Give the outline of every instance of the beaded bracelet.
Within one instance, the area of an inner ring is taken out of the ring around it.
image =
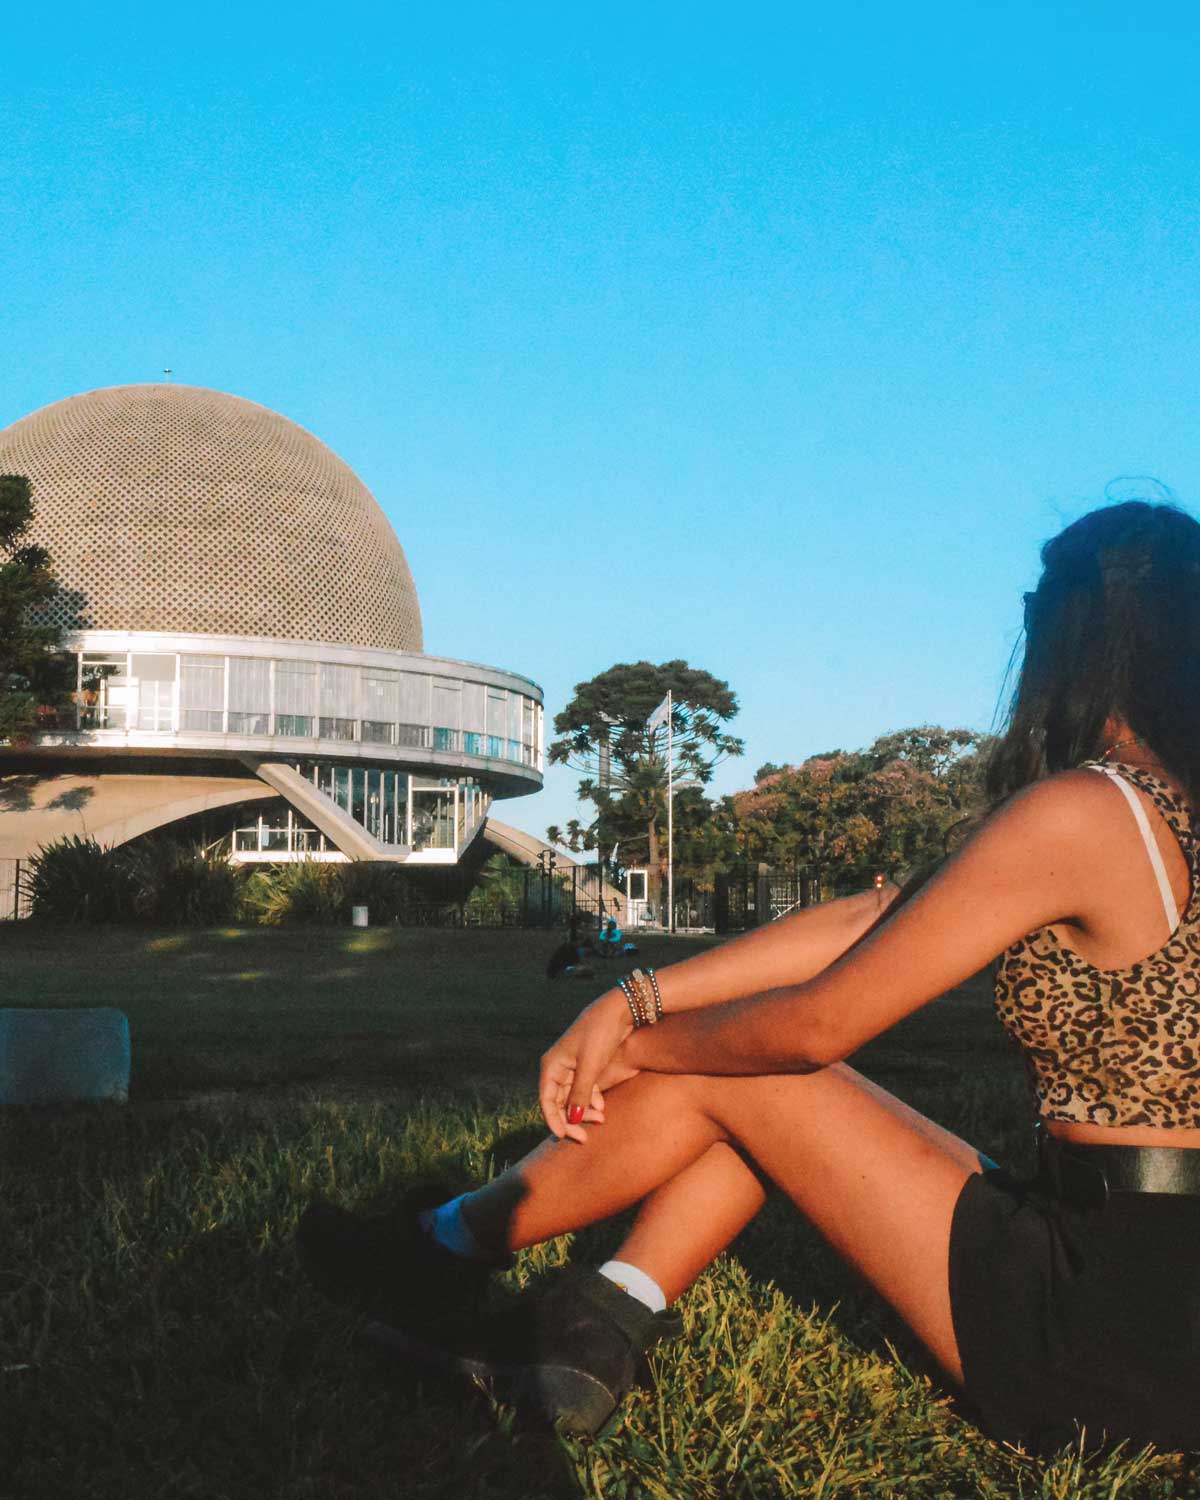
[[[657,1024],[663,1017],[661,1002],[648,974],[639,967],[634,969],[629,977],[637,991],[649,1024]]]
[[[622,977],[617,979],[617,984],[624,995],[631,1013],[634,1029],[639,1029],[651,1023],[639,996],[634,987],[628,979]]]
[[[664,1017],[664,1013],[659,986],[654,968],[647,968],[645,972],[652,988],[656,1017],[660,1022]]]
[[[628,978],[630,983],[636,991],[642,1010],[648,1025],[656,1024],[660,1017],[656,1009],[650,987],[642,970],[638,968],[632,971]]]

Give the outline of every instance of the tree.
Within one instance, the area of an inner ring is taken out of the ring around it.
[[[20,737],[37,727],[40,708],[62,701],[67,690],[62,658],[56,655],[61,645],[62,628],[50,618],[49,607],[59,593],[48,550],[29,540],[33,519],[32,488],[26,476],[0,475],[0,738]]]
[[[851,889],[866,884],[876,870],[898,875],[942,856],[951,830],[984,806],[982,772],[990,742],[970,731],[925,725],[882,736],[865,751],[837,751],[807,759],[802,765],[764,771],[753,788],[725,799],[721,811],[727,839],[739,860],[818,865],[834,889]]]
[[[594,804],[597,818],[587,827],[572,819],[565,831],[554,830],[574,851],[621,844],[622,863],[645,862],[655,889],[662,877],[668,777],[666,728],[648,729],[648,719],[670,691],[672,695],[671,733],[674,777],[684,792],[708,785],[716,765],[727,757],[743,754],[743,743],[722,728],[739,711],[736,697],[727,683],[679,659],[657,665],[644,661],[617,665],[577,686],[571,701],[554,719],[556,738],[548,748],[550,762],[568,765],[584,774],[578,789],[580,800]]]

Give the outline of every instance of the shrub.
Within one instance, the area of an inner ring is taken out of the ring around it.
[[[305,860],[256,871],[245,884],[242,902],[243,913],[251,920],[267,925],[299,923],[319,923],[330,924],[345,920],[348,915],[348,905],[345,899],[343,871],[347,867]]]
[[[403,921],[412,899],[409,883],[403,871],[393,866],[382,863],[356,862],[340,866],[344,904],[342,915],[348,921],[351,908],[357,905],[368,906],[372,924]]]
[[[93,839],[70,835],[43,847],[31,860],[30,894],[31,914],[34,919],[70,923],[127,920],[132,914],[131,894],[128,879],[113,850],[103,848]]]
[[[225,858],[206,853],[202,848],[183,846],[166,836],[138,841],[114,852],[114,863],[120,868],[127,886],[133,914],[140,920],[163,925],[211,926],[234,921],[240,912],[242,873]]]
[[[528,888],[528,872],[503,853],[496,853],[489,858],[479,871],[477,882],[467,898],[463,914],[466,921],[473,924],[501,925],[515,920],[524,907]],[[540,893],[540,888],[535,888],[535,900]],[[558,889],[556,884],[552,896]]]
[[[414,913],[409,882],[402,871],[389,865],[366,863],[337,864],[309,861],[258,869],[248,876],[221,855],[177,843],[167,834],[109,850],[92,840],[71,836],[45,848],[32,862],[30,891],[32,916],[49,921],[70,922],[135,920],[162,925],[214,926],[241,920],[269,925],[349,923],[353,905],[367,905],[373,924],[403,920]]]

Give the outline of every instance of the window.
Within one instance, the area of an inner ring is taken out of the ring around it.
[[[410,725],[427,725],[430,721],[430,680],[427,675],[405,672],[399,675],[399,720]]]
[[[384,811],[383,790],[383,773],[378,770],[367,770],[366,775],[366,827],[368,832],[377,839],[382,839]]]
[[[141,653],[131,656],[131,683],[130,720],[133,728],[133,706],[136,701],[136,728],[145,731],[171,731],[174,726],[174,713],[176,662],[174,654]]]
[[[357,672],[354,667],[324,663],[321,667],[320,696],[321,709],[319,733],[322,738],[350,741],[355,739],[356,713],[355,693]]]
[[[269,732],[270,716],[270,660],[264,659],[232,656],[229,660],[228,727],[230,732],[246,734],[265,735]]]
[[[508,694],[504,689],[489,687],[487,693],[487,721],[486,726],[489,736],[497,738],[507,738]]]
[[[321,717],[319,723],[319,734],[321,738],[345,741],[353,741],[355,737],[355,720],[348,718]]]
[[[125,729],[129,690],[126,654],[84,653],[81,664],[80,693],[80,728],[95,728]]]
[[[462,711],[461,725],[464,730],[478,735],[486,731],[487,726],[486,709],[486,688],[483,683],[466,681],[462,686]]]
[[[530,697],[522,696],[521,742],[527,748],[529,753],[525,758],[527,764],[532,764],[534,759],[535,739],[536,732],[535,725],[535,703]]]
[[[404,840],[408,780],[406,775],[388,771],[381,773],[379,827],[376,835],[384,843],[390,845],[402,844]]]
[[[180,665],[180,727],[184,730],[220,732],[223,728],[225,662],[223,657],[182,655]]]
[[[395,744],[396,722],[399,716],[399,674],[381,669],[363,668],[360,692],[361,739],[368,743]]]
[[[303,661],[282,661],[275,662],[275,734],[291,737],[309,737],[313,735],[317,684],[317,668],[315,663]]]

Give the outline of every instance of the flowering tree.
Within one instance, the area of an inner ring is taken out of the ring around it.
[[[880,737],[865,751],[834,751],[811,758],[797,766],[764,766],[754,787],[725,800],[726,827],[737,860],[819,865],[840,889],[866,884],[874,872],[904,873],[943,855],[950,830],[983,808],[982,771],[989,742],[969,730],[923,726]]]

